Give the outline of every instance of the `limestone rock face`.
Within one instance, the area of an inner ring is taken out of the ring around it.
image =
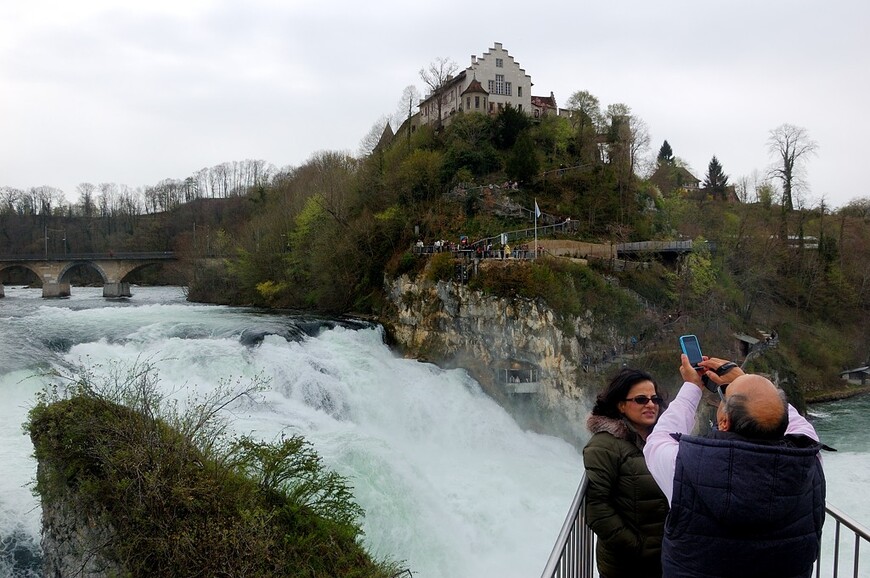
[[[104,517],[87,511],[78,504],[73,490],[67,489],[49,501],[43,499],[42,530],[43,574],[44,578],[58,578],[74,576],[82,578],[108,578],[124,575],[119,564],[109,560],[100,554],[115,537],[115,531],[103,521]],[[38,466],[38,475],[44,475],[46,466],[41,463]]]
[[[613,335],[620,340],[615,327],[596,327],[591,311],[572,319],[559,319],[545,303],[522,298],[506,299],[487,296],[462,284],[451,282],[434,282],[403,276],[385,281],[389,302],[388,312],[381,320],[390,336],[406,355],[445,366],[466,368],[489,394],[510,409],[519,404],[556,415],[563,422],[556,433],[585,438],[585,415],[594,396],[604,383],[604,377],[590,368],[610,351],[610,346],[594,339],[593,334]],[[536,368],[537,392],[532,394],[512,395],[501,372],[512,365]]]

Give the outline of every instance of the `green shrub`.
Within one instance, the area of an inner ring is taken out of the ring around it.
[[[644,269],[639,268],[622,272],[618,274],[621,285],[635,292],[645,299],[666,308],[674,305],[677,301],[674,289],[675,275],[659,263],[654,263],[651,267]]]
[[[129,576],[184,576],[319,577],[350,576],[387,578],[397,572],[396,564],[374,561],[359,543],[361,510],[352,498],[349,484],[338,475],[325,469],[315,451],[298,435],[272,444],[244,438],[232,441],[223,434],[226,425],[217,418],[219,411],[238,397],[251,394],[258,385],[230,394],[224,390],[183,413],[161,398],[152,366],[145,364],[132,368],[124,380],[115,375],[98,384],[87,371],[66,388],[47,391],[30,413],[26,426],[40,464],[35,491],[47,505],[71,492],[75,504],[104,527],[113,527],[115,538],[98,555],[118,562]]]
[[[603,278],[584,265],[560,259],[542,259],[530,262],[520,261],[505,266],[485,268],[472,282],[471,287],[497,297],[508,298],[518,297],[542,300],[562,318],[563,330],[568,331],[571,327],[570,319],[591,311],[599,320],[606,320],[610,323],[625,323],[629,328],[633,324],[640,309],[639,304],[622,290],[605,282]]]
[[[419,270],[424,262],[424,258],[416,255],[409,251],[406,251],[399,256],[397,260],[388,263],[387,270],[388,274],[393,277],[398,277],[404,274],[411,274]]]
[[[454,278],[455,272],[455,261],[451,252],[444,252],[442,253],[437,253],[430,258],[426,271],[426,278],[431,281],[435,282],[440,281],[448,281]]]

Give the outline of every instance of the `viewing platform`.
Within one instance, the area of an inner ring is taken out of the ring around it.
[[[498,369],[497,378],[497,382],[504,387],[505,391],[512,395],[526,395],[537,394],[540,390],[541,386],[540,381],[540,369],[533,364],[521,361],[511,360],[509,366]]]

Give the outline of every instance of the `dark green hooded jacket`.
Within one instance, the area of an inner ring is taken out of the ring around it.
[[[661,548],[664,524],[668,511],[668,503],[646,466],[642,450],[644,442],[626,420],[590,415],[586,425],[593,435],[583,450],[584,462],[589,483],[586,494],[586,522],[598,537],[596,552],[599,572],[603,578],[640,577],[661,577]]]

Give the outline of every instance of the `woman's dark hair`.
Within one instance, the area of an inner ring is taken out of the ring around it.
[[[616,404],[626,399],[629,391],[636,384],[643,381],[651,381],[654,385],[656,394],[661,395],[658,385],[651,375],[643,371],[629,368],[622,368],[611,380],[607,387],[597,396],[595,404],[591,414],[618,419],[622,417]]]

